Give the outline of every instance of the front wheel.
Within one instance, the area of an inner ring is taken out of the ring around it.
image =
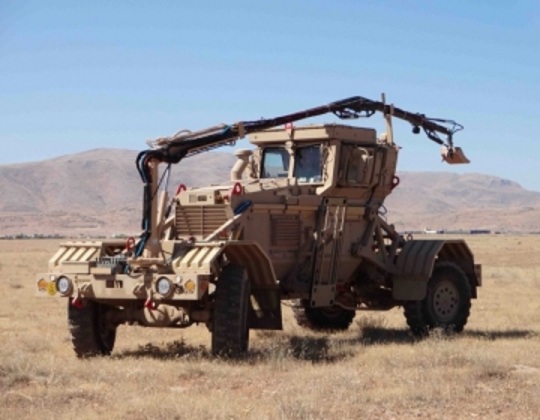
[[[237,357],[247,352],[249,341],[248,314],[249,310],[250,288],[250,283],[247,277],[246,270],[241,266],[233,264],[229,264],[222,271],[217,282],[215,294],[214,308],[212,330],[212,354],[227,357]]]
[[[108,322],[107,312],[114,309],[112,307],[92,301],[88,301],[83,307],[75,307],[68,300],[68,318],[73,347],[77,357],[83,358],[104,355],[109,355],[112,351],[115,343],[116,335],[116,326]]]
[[[471,300],[471,288],[467,277],[461,268],[454,263],[446,262],[436,264],[431,278],[428,283],[425,300],[407,302],[404,306],[404,312],[407,322],[414,335],[421,336],[429,336],[429,331],[435,328],[441,328],[447,332],[462,332],[470,314]]]

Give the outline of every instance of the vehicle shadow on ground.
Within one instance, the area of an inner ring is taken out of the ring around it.
[[[365,331],[360,335],[346,336],[330,334],[326,336],[294,335],[281,332],[262,333],[257,341],[251,347],[247,355],[239,358],[228,358],[240,363],[255,364],[267,361],[273,361],[283,359],[293,359],[311,362],[315,364],[322,363],[334,363],[354,356],[357,352],[359,346],[388,342],[399,343],[411,343],[416,340],[405,330],[381,330]],[[150,343],[114,354],[112,358],[120,359],[131,358],[149,358],[159,360],[185,359],[194,360],[214,360],[221,357],[213,355],[207,347],[189,345],[183,340],[178,340],[158,345]]]
[[[466,337],[469,337],[481,339],[491,340],[491,341],[507,339],[515,339],[532,338],[540,336],[537,332],[529,330],[496,330],[492,331],[480,330],[465,330],[462,335]]]
[[[462,333],[448,333],[441,330],[435,330],[431,332],[429,337],[419,337],[415,336],[407,329],[399,329],[372,327],[365,327],[361,329],[361,340],[363,345],[398,344],[409,344],[431,339],[458,339],[461,337],[465,337],[490,340],[493,341],[498,340],[532,338],[539,335],[535,332],[530,330],[469,330],[465,329]]]
[[[407,329],[382,328],[378,327],[362,327],[357,335],[349,336],[338,335],[314,336],[291,335],[282,332],[268,333],[262,333],[260,338],[245,356],[237,358],[226,358],[242,364],[255,364],[282,359],[293,359],[311,362],[315,364],[324,363],[334,363],[356,356],[359,347],[365,347],[390,344],[409,345],[425,340],[440,339],[449,340],[464,337],[494,341],[499,340],[531,338],[539,336],[536,332],[528,330],[497,330],[493,331],[479,330],[467,330],[461,334],[446,334],[440,331],[436,331],[428,338],[422,338],[416,337]],[[159,360],[185,359],[190,360],[215,360],[221,358],[212,354],[208,348],[202,345],[198,346],[189,345],[183,340],[178,340],[159,346],[149,343],[140,346],[136,349],[123,351],[111,357],[118,359],[133,358],[149,358]]]
[[[371,327],[367,326],[361,328],[359,338],[360,344],[367,346],[385,344],[411,344],[420,340],[420,338],[416,337],[407,329],[388,328],[380,327]]]
[[[316,363],[328,363],[340,361],[349,355],[344,352],[337,352],[332,350],[332,337],[286,336],[284,335],[273,342],[258,343],[250,349],[247,355],[241,357],[225,358],[236,362],[234,363],[255,364],[276,359],[287,358],[309,361]],[[126,350],[113,355],[112,359],[141,358],[148,358],[158,360],[188,359],[193,360],[215,360],[223,357],[213,355],[206,346],[194,346],[187,344],[182,340],[178,340],[160,345],[160,346],[148,343],[133,350]]]
[[[213,357],[208,349],[204,346],[194,346],[187,344],[182,340],[177,340],[167,343],[165,343],[160,346],[150,343],[143,345],[139,345],[135,350],[126,350],[112,356],[112,358],[120,359],[131,358],[149,358],[159,360],[167,360],[187,358],[194,359],[209,359]]]

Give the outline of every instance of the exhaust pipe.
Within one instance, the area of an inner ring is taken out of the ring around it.
[[[233,168],[231,172],[231,181],[238,181],[242,180],[242,176],[244,171],[249,164],[249,160],[252,154],[252,150],[240,149],[235,152],[238,159]]]

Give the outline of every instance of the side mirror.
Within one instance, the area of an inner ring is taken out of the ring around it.
[[[443,160],[449,164],[463,164],[470,163],[470,161],[464,154],[460,147],[453,147],[451,148],[444,146],[441,149],[441,153]]]

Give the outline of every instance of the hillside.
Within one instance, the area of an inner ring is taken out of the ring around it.
[[[129,150],[97,149],[43,161],[0,166],[0,236],[24,233],[79,235],[84,234],[138,233],[139,229],[142,194],[141,183],[134,163],[137,152]],[[388,219],[401,230],[438,229],[460,229],[483,228],[502,231],[540,231],[540,193],[526,190],[514,182],[491,176],[470,173],[462,175],[449,172],[405,172],[399,174],[402,182],[385,203],[388,210]],[[212,152],[187,159],[174,167],[170,183],[173,189],[181,182],[189,186],[200,186],[218,183],[229,178],[229,172],[236,159],[233,154],[225,152]]]
[[[96,149],[77,154],[63,156],[50,160],[10,165],[0,165],[0,195],[4,198],[0,203],[0,235],[11,235],[20,233],[57,234],[69,235],[92,234],[135,233],[139,232],[142,203],[142,184],[135,165],[137,151],[113,149]],[[229,172],[236,159],[233,154],[215,152],[192,157],[173,167],[170,185],[175,186],[181,182],[189,186],[201,186],[218,182],[229,177]]]
[[[388,198],[385,203],[390,212],[392,223],[409,230],[419,230],[428,227],[432,229],[470,229],[479,228],[507,232],[540,232],[540,193],[523,189],[518,183],[492,176],[470,173],[462,175],[448,172],[409,172],[399,174],[401,181],[400,185]]]

